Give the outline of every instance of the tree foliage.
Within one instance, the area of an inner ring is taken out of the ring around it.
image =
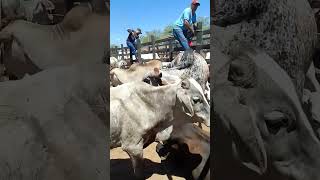
[[[118,45],[115,44],[112,44],[111,43],[110,48],[114,48]]]

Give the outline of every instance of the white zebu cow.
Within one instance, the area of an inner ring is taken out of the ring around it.
[[[0,31],[0,41],[5,43],[5,47],[3,63],[7,69],[7,73],[17,77],[20,80],[26,73],[33,74],[42,70],[54,67],[73,64],[81,62],[101,62],[106,54],[106,48],[109,42],[106,31],[108,26],[107,20],[107,13],[101,14],[97,14],[91,11],[89,7],[76,6],[65,15],[63,21],[55,25],[41,25],[33,23],[27,21],[17,20],[11,23]],[[12,46],[10,44],[13,39]]]
[[[170,64],[166,69],[162,69],[162,72],[168,74],[180,77],[181,78],[192,78],[196,80],[204,90],[209,77],[209,68],[204,58],[198,53],[191,51],[185,51],[187,52],[180,53]],[[141,81],[147,72],[142,72],[142,69],[136,69],[131,71],[121,71],[120,69],[118,73],[115,69],[111,74],[110,81],[113,81],[114,86],[128,82],[137,80]],[[165,63],[161,63],[161,66],[164,67]],[[148,71],[152,71],[154,67],[152,65],[152,69]]]
[[[159,53],[155,53],[155,58],[153,58],[153,53],[150,53],[146,54],[141,54],[141,58],[144,59],[160,59],[159,55],[157,54]]]
[[[110,69],[112,69],[116,67],[117,65],[118,59],[114,57],[110,57]]]
[[[127,67],[127,62],[124,60],[119,60],[114,57],[110,57],[110,70],[114,69],[115,68],[125,69],[126,65]]]
[[[140,178],[143,177],[143,148],[154,141],[155,141],[156,136],[162,138],[157,140],[166,140],[170,135],[167,131],[162,134],[168,134],[168,137],[156,135],[160,132],[173,126],[184,123],[203,122],[209,126],[210,122],[210,107],[204,97],[203,92],[199,84],[193,79],[187,79],[174,84],[170,84],[165,86],[155,87],[142,82],[136,82],[126,83],[110,89],[110,137],[110,148],[122,147],[122,149],[128,153],[131,158],[135,175]]]
[[[53,3],[49,0],[1,0],[1,10],[4,17],[1,17],[8,21],[20,18],[26,19],[28,21],[32,21],[41,24],[49,24],[52,20],[53,17],[48,14],[48,11],[51,11],[55,9],[55,7]]]
[[[50,69],[38,73],[20,80],[4,82],[0,83],[0,142],[0,179],[47,180],[106,180],[109,173],[108,168],[108,163],[106,163],[108,144],[110,142],[105,140],[105,133],[108,131],[106,122],[108,105],[108,88],[106,88],[105,79],[106,69],[104,64],[81,64]]]

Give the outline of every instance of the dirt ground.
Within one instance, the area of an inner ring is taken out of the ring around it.
[[[145,173],[149,180],[185,180],[186,175],[184,173],[183,169],[176,167],[171,164],[161,163],[161,160],[156,151],[156,147],[157,143],[153,143],[144,150],[144,157]],[[132,165],[128,155],[120,148],[110,150],[111,168],[111,179],[123,180],[127,180],[132,179],[133,175]],[[204,130],[210,132],[209,128],[208,128],[203,125]]]

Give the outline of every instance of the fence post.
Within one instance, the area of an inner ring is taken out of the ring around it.
[[[118,55],[119,57],[118,46],[115,46],[114,50],[115,48],[115,55],[117,59],[119,58]]]
[[[121,44],[121,48],[122,56],[122,60],[124,60],[124,48],[123,44]]]
[[[142,61],[141,56],[141,43],[140,39],[137,39],[137,48],[138,54],[137,52],[138,58],[141,62]],[[136,56],[136,58],[137,58],[137,57]]]
[[[169,60],[172,61],[173,57],[173,44],[174,40],[171,38],[170,37],[169,44]]]
[[[126,59],[129,59],[130,57],[130,52],[129,48],[126,48]]]
[[[199,53],[201,49],[200,45],[201,47],[203,40],[202,38],[203,38],[202,23],[203,22],[199,22],[198,25],[198,27],[196,35],[196,42],[197,40],[196,46],[197,44],[196,49],[196,51]]]
[[[156,36],[152,35],[151,36],[152,47],[153,59],[156,59],[155,48],[155,37]]]

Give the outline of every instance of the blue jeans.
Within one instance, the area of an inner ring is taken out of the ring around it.
[[[173,30],[173,36],[176,37],[174,38],[178,40],[180,44],[183,48],[185,50],[191,49],[190,48],[190,47],[188,43],[189,40],[191,40],[191,38],[187,36],[187,32],[182,30],[180,27],[174,27]]]
[[[127,46],[129,47],[130,51],[130,59],[132,63],[133,61],[133,54],[136,58],[137,60],[137,52],[135,44],[129,41],[127,41]]]

